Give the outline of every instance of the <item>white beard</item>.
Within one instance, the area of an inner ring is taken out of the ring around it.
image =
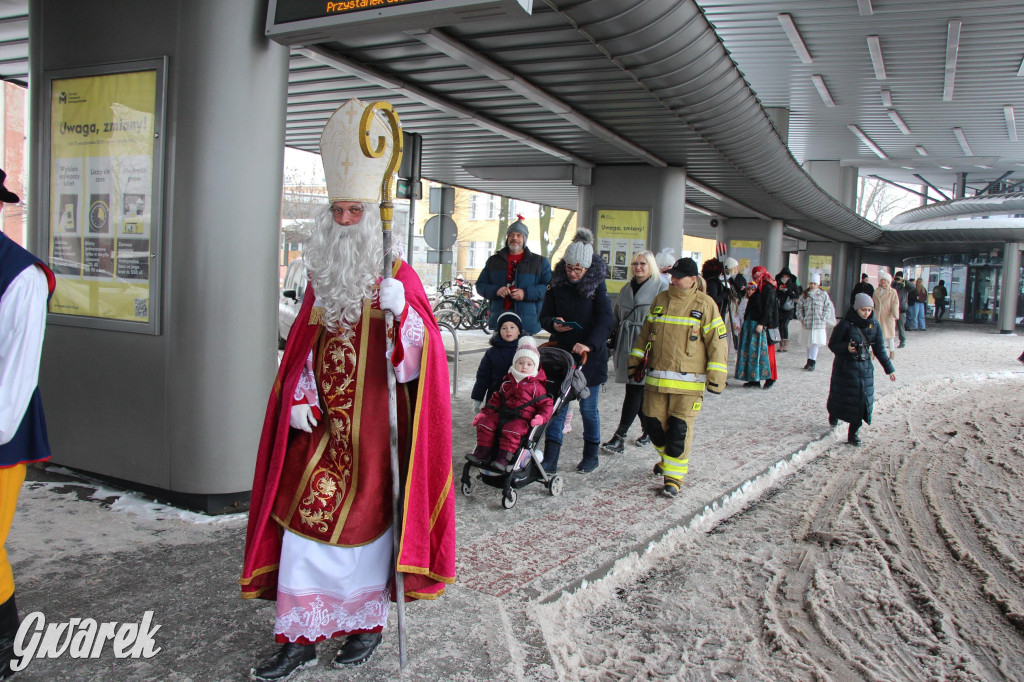
[[[364,204],[364,212],[361,220],[354,225],[344,226],[334,223],[329,204],[317,215],[314,230],[304,250],[304,257],[316,295],[318,304],[324,308],[323,321],[328,330],[351,329],[360,321],[364,301],[371,298],[383,268],[383,256],[379,208],[374,205]]]

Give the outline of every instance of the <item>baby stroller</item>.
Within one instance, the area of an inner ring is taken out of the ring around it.
[[[502,507],[507,510],[514,507],[518,498],[517,490],[535,481],[541,481],[553,497],[562,493],[564,481],[560,475],[546,473],[542,467],[543,453],[537,446],[543,443],[548,423],[544,423],[531,428],[523,438],[512,460],[518,464],[512,472],[506,472],[493,463],[497,453],[497,439],[487,462],[480,465],[468,460],[464,466],[461,481],[463,495],[471,496],[476,484],[471,472],[475,467],[480,470],[476,477],[487,485],[503,490]],[[587,397],[590,393],[581,369],[586,360],[585,353],[577,366],[572,354],[555,346],[543,345],[539,348],[540,364],[546,376],[545,391],[554,400],[553,415],[568,401]]]

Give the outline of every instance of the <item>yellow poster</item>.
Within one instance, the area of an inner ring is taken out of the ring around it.
[[[761,258],[762,242],[759,240],[730,240],[728,248],[728,255],[738,261],[739,265],[739,270],[749,282],[751,278],[751,273],[753,268],[761,264]]]
[[[154,143],[157,78],[155,69],[133,72],[51,80],[50,120],[49,261],[59,281],[49,306],[50,313],[146,323],[150,321],[150,279],[154,157]]]
[[[610,276],[605,283],[609,294],[619,292],[632,276],[629,265],[634,254],[647,249],[649,226],[649,212],[644,210],[627,210],[599,209],[596,228],[597,254],[605,260],[609,267]]]
[[[821,288],[827,292],[831,290],[832,260],[832,255],[818,255],[812,254],[808,256],[809,264],[809,275],[818,274],[822,277],[820,283]]]

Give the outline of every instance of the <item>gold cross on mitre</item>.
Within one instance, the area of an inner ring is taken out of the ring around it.
[[[370,125],[370,133],[374,141],[383,137],[386,144],[385,153],[375,159],[364,155],[360,147],[360,120],[367,107],[366,102],[353,98],[337,109],[325,125],[320,142],[320,147],[330,202],[343,201],[361,202],[375,205],[380,203],[382,180],[386,172],[394,139],[391,128],[378,111],[373,113]]]

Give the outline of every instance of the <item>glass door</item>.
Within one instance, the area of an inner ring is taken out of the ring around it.
[[[971,322],[993,323],[997,320],[999,285],[1000,287],[1000,268],[984,266],[968,268],[967,284],[966,291],[967,296],[964,319]]]

